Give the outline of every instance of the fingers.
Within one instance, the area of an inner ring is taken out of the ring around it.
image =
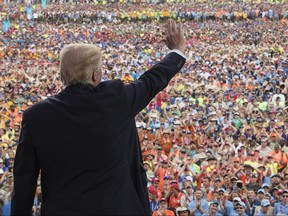
[[[177,49],[183,52],[185,51],[185,46],[186,48],[182,25],[181,23],[177,24],[176,23],[176,22],[170,19],[170,20],[167,21],[165,27],[165,42],[168,48],[171,49]]]
[[[179,25],[177,26],[176,22],[170,19],[169,19],[166,24],[165,32],[166,36],[172,33],[175,33],[179,31]]]

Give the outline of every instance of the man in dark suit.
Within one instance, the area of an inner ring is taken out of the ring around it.
[[[39,103],[29,108],[23,115],[22,128],[16,155],[14,169],[14,191],[12,201],[12,215],[31,215],[31,211],[39,173],[41,169],[42,204],[41,215],[150,215],[146,176],[134,118],[137,113],[142,110],[157,93],[165,88],[174,75],[181,69],[185,62],[184,52],[186,47],[181,24],[177,25],[174,21],[169,20],[166,25],[165,32],[165,41],[168,48],[172,50],[165,58],[146,72],[137,80],[125,86],[120,80],[101,82],[101,54],[98,48],[92,45],[82,44],[74,44],[64,47],[60,55],[60,73],[63,83],[67,86],[62,92]]]

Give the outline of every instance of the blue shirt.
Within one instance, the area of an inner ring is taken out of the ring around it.
[[[228,200],[226,200],[225,205],[225,210],[224,208],[226,215],[234,215],[238,214],[235,210],[232,202]]]
[[[217,212],[216,212],[215,216],[223,216],[223,215]],[[209,215],[208,211],[207,213],[202,214],[202,216],[209,216]]]
[[[10,201],[5,204],[4,205],[2,209],[2,215],[5,216],[10,216],[11,214],[11,201]]]
[[[257,216],[269,216],[268,212],[267,214],[265,214],[263,213],[261,209],[256,215]]]
[[[159,209],[159,202],[158,202],[152,201],[154,202],[149,202],[150,209],[153,214],[153,211],[155,211]]]
[[[279,203],[275,203],[274,208],[274,215],[277,215],[279,213],[286,215],[288,215],[288,205],[283,205],[283,203],[281,202]]]
[[[201,205],[206,212],[207,214],[208,212],[208,208],[209,210],[208,203],[205,199],[201,199]],[[188,204],[188,209],[191,210],[194,208],[195,208],[196,204],[196,200],[194,200]],[[202,215],[201,211],[197,209],[193,214],[193,216],[202,216]]]

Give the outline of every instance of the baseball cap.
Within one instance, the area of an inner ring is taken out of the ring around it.
[[[155,177],[156,178],[152,178],[152,182],[155,183],[156,182],[160,182],[160,180],[159,179]]]
[[[272,197],[271,196],[271,194],[267,192],[263,195],[266,196]]]
[[[211,200],[210,205],[215,204],[219,205],[219,202],[216,200]]]
[[[237,203],[236,206],[241,206],[245,208],[246,210],[246,204],[243,202],[241,201]],[[240,199],[240,198],[239,197],[239,199]]]
[[[241,199],[238,197],[236,197],[232,200],[234,201],[241,202]]]
[[[278,174],[272,174],[270,177],[270,178],[279,177],[281,176]]]
[[[216,181],[220,181],[221,183],[221,179],[220,178],[216,178],[215,181],[216,183]]]
[[[261,206],[270,206],[270,201],[266,199],[263,199],[261,202]]]
[[[191,176],[187,176],[186,175],[185,180],[193,182],[193,178]]]
[[[176,183],[175,183],[171,185],[171,188],[178,190],[179,190],[179,185]]]
[[[152,195],[157,195],[157,189],[153,186],[149,186],[148,189],[149,193],[154,194]]]
[[[163,179],[165,180],[169,180],[171,178],[168,176],[164,176]]]
[[[166,202],[168,201],[164,198],[162,198],[161,197],[160,202]]]
[[[187,211],[190,215],[190,210],[186,207],[178,207],[176,210],[177,213]],[[178,213],[177,215],[179,215]]]
[[[253,173],[252,172],[251,177],[256,178],[257,178],[257,174],[255,173]]]
[[[262,188],[268,187],[269,189],[269,185],[267,183],[263,183],[261,187]]]
[[[224,192],[227,191],[223,188],[219,188],[218,190],[218,194],[220,192]]]
[[[264,194],[265,193],[264,189],[260,189],[257,191],[257,195],[259,193],[263,193]]]

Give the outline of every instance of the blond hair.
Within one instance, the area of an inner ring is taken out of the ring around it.
[[[99,71],[101,70],[101,53],[99,48],[91,44],[71,44],[64,47],[60,53],[60,74],[62,82],[66,85],[81,84],[86,84],[91,82],[94,70]]]

